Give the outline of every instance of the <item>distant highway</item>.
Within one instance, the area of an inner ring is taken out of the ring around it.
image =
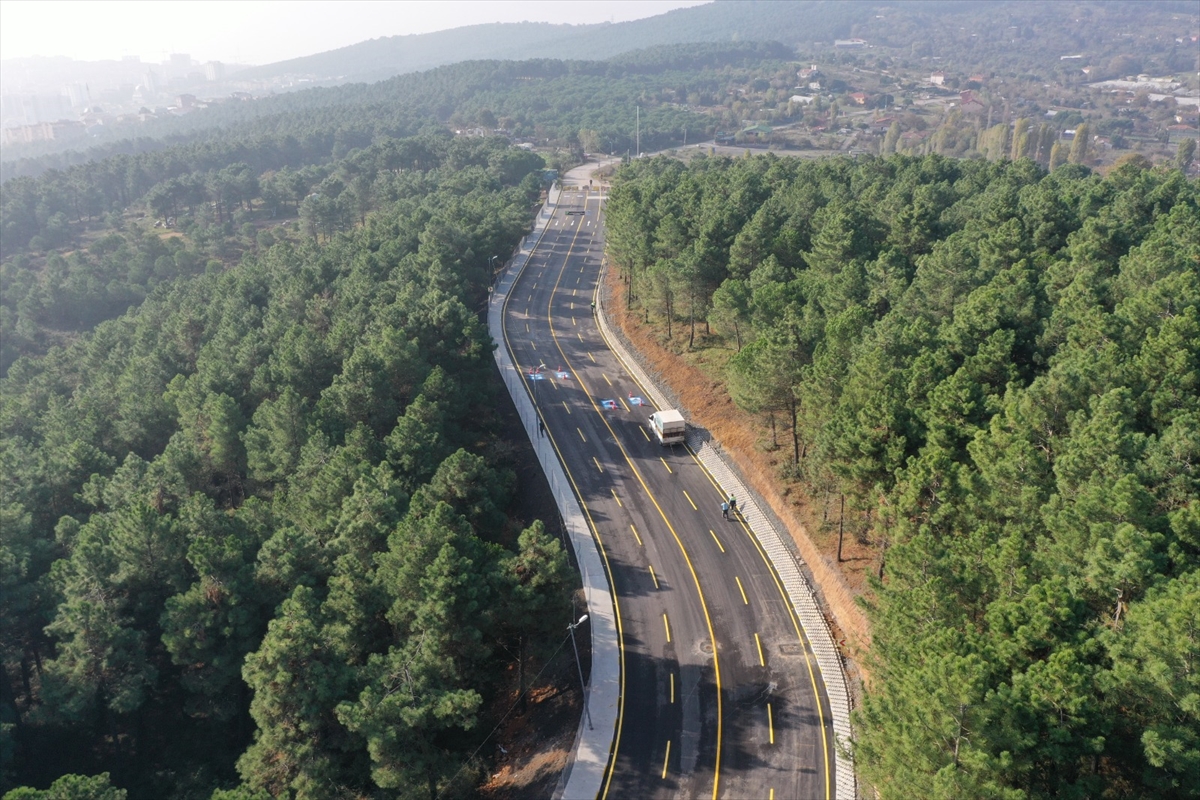
[[[652,442],[644,423],[654,408],[636,405],[644,393],[605,344],[592,315],[604,244],[603,196],[579,170],[567,174],[561,199],[539,244],[510,293],[504,311],[504,338],[550,438],[566,469],[599,544],[614,589],[620,650],[622,691],[614,746],[600,796],[611,798],[833,798],[835,783],[835,746],[827,695],[807,640],[764,553],[737,514],[722,518],[720,489],[687,447],[663,448]]]

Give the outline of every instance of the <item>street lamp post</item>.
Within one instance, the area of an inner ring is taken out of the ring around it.
[[[575,638],[575,628],[582,624],[588,620],[588,614],[584,613],[575,623],[568,626],[576,659],[582,689],[585,695],[583,701],[585,718],[587,722],[589,730],[593,729],[592,722],[590,718],[590,714],[587,708],[586,687],[584,680],[579,656]]]

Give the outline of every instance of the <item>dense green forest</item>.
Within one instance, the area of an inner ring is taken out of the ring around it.
[[[444,133],[401,140],[387,139],[335,161],[323,159],[295,170],[287,166],[261,173],[243,161],[185,174],[157,183],[141,199],[143,208],[158,219],[115,212],[74,226],[57,213],[32,243],[47,255],[20,253],[0,264],[0,376],[21,355],[33,355],[126,310],[166,283],[234,265],[244,252],[265,250],[278,239],[305,236],[319,242],[362,222],[371,210],[431,190],[438,164],[454,169],[482,162],[504,182],[513,184],[544,164],[538,155],[478,137],[456,139]]]
[[[390,199],[339,232],[296,236],[247,248],[237,263],[195,273],[179,263],[195,244],[159,255],[148,235],[111,232],[111,242],[89,254],[92,271],[125,263],[122,287],[146,299],[61,348],[17,359],[0,385],[0,456],[2,488],[0,558],[0,786],[41,786],[12,791],[10,798],[226,798],[376,796],[436,797],[469,794],[487,766],[476,754],[495,720],[494,703],[510,665],[521,676],[552,653],[572,612],[566,553],[540,521],[519,520],[509,513],[516,490],[512,449],[499,438],[491,341],[478,315],[491,279],[490,258],[508,253],[527,230],[542,161],[497,139],[384,141],[378,147],[421,148],[425,161],[389,171]],[[158,258],[175,277],[153,283]]]
[[[813,493],[840,492],[863,521],[856,533],[877,550],[877,578],[867,599],[873,627],[869,685],[856,717],[854,752],[862,777],[886,798],[1195,797],[1200,793],[1200,403],[1200,187],[1177,170],[1152,170],[1130,162],[1103,178],[1072,164],[1048,173],[1031,160],[997,163],[899,156],[807,162],[766,156],[742,159],[648,160],[617,173],[608,207],[608,246],[634,304],[676,341],[734,350],[723,376],[737,405],[764,420],[788,456],[787,476]]]
[[[5,163],[0,216],[0,253],[6,258],[20,251],[54,249],[73,243],[94,222],[144,199],[156,213],[165,214],[210,203],[249,202],[261,196],[276,206],[307,196],[315,182],[282,185],[274,198],[258,193],[268,185],[240,182],[234,173],[244,165],[248,178],[286,169],[296,171],[346,158],[353,150],[375,149],[369,159],[385,169],[422,168],[428,157],[420,141],[399,144],[396,137],[437,136],[449,127],[501,128],[513,136],[555,142],[577,151],[627,152],[634,148],[638,105],[642,149],[655,149],[711,135],[718,119],[693,112],[673,99],[715,97],[732,80],[790,56],[779,44],[745,44],[664,49],[632,54],[612,62],[470,62],[376,84],[320,89],[245,103],[228,103],[172,121],[157,138],[142,137],[85,151]],[[378,171],[375,163],[347,165],[354,175]]]

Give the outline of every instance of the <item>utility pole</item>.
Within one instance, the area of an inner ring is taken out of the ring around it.
[[[636,120],[635,127],[635,158],[640,157],[641,153],[640,148],[640,106],[636,106],[635,119]]]

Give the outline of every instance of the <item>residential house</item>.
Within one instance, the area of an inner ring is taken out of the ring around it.
[[[986,106],[974,96],[973,92],[969,90],[960,93],[960,106],[963,111],[971,113],[981,113],[986,110]]]
[[[855,104],[861,106],[866,106],[869,96],[862,92],[856,92],[848,95],[849,99]]]
[[[944,72],[939,71],[931,74],[929,81],[932,84],[938,86],[943,86],[945,83],[946,76]]]

